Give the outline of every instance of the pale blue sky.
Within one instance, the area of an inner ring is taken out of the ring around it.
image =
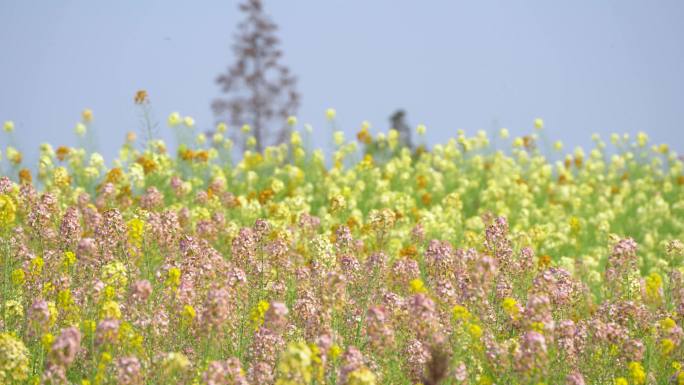
[[[549,137],[563,140],[570,147],[589,144],[591,133],[647,131],[656,142],[667,142],[680,151],[684,150],[684,4],[683,0],[656,1],[511,1],[307,0],[266,0],[267,10],[279,26],[285,62],[299,78],[299,90],[303,97],[299,122],[309,122],[322,132],[326,131],[325,108],[336,107],[340,126],[351,136],[363,120],[370,120],[375,131],[388,129],[387,117],[398,107],[406,108],[410,124],[426,123],[429,143],[444,141],[461,128],[470,133],[507,127],[514,135],[528,133],[536,116],[545,118]],[[162,124],[171,111],[193,116],[201,129],[214,125],[209,102],[219,94],[213,79],[234,59],[230,48],[240,15],[236,1],[135,1],[97,2],[81,0],[25,1],[1,0],[0,13],[0,121],[14,120],[20,145],[34,154],[39,143],[75,144],[73,129],[84,107],[94,110],[100,150],[110,159],[128,131],[138,129],[138,119],[132,98],[137,89],[147,89],[156,115]],[[163,124],[163,137],[172,137]]]

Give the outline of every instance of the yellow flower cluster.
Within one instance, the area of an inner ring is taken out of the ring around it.
[[[12,198],[5,194],[0,194],[0,228],[6,228],[10,226],[14,223],[16,216],[16,212],[17,210]]]
[[[285,350],[278,361],[276,385],[302,385],[318,383],[322,380],[323,371],[322,371],[320,355],[316,345],[308,345],[303,342],[292,342],[287,345]]]
[[[0,333],[0,383],[7,384],[18,383],[27,379],[29,371],[29,354],[27,349],[23,342],[10,334],[6,333]]]
[[[260,300],[252,310],[250,317],[256,331],[264,322],[264,317],[270,306],[269,302],[264,300]]]

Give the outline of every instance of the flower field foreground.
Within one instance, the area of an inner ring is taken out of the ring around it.
[[[366,123],[353,141],[346,141],[341,132],[334,132],[332,159],[307,147],[309,130],[298,131],[293,117],[291,142],[258,153],[248,150],[234,163],[225,125],[210,138],[193,133],[194,120],[173,114],[168,121],[181,140],[177,154],[170,154],[163,142],[151,138],[142,145],[131,134],[109,169],[100,155],[81,148],[43,146],[36,173],[21,167],[21,153],[8,147],[0,187],[1,318],[0,323],[0,383],[5,384],[385,384],[684,384],[684,282],[684,186],[683,163],[667,146],[651,146],[643,133],[633,141],[616,135],[609,146],[596,136],[594,149],[563,154],[559,143],[549,156],[540,150],[544,131],[509,141],[506,130],[490,140],[485,133],[459,137],[430,149],[401,147],[397,131],[372,136]],[[85,115],[77,131],[85,134],[93,114]],[[248,127],[234,131],[253,147]]]

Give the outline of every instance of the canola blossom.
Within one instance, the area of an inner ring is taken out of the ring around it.
[[[194,132],[200,122],[174,111],[165,120],[181,140],[175,150],[151,136],[140,146],[131,132],[112,163],[86,148],[42,145],[37,167],[24,166],[20,149],[5,146],[0,191],[0,384],[205,384],[209,385],[362,384],[673,384],[684,385],[684,163],[667,145],[652,145],[647,135],[612,135],[608,144],[595,135],[594,148],[563,153],[562,142],[543,145],[546,123],[536,118],[531,135],[514,138],[505,127],[491,137],[482,131],[471,137],[460,130],[452,140],[432,146],[405,147],[397,130],[373,133],[371,124],[363,121],[357,134],[345,136],[336,123],[336,110],[326,109],[332,152],[328,154],[309,145],[316,129],[288,117],[288,142],[256,152],[252,127],[219,125],[210,133]],[[74,132],[82,137],[92,130],[93,111],[86,109]],[[134,102],[143,107],[149,103],[147,93],[139,90]],[[9,120],[3,125],[6,136],[16,129]],[[422,138],[428,129],[421,123],[414,130]],[[233,143],[245,144],[240,155]]]

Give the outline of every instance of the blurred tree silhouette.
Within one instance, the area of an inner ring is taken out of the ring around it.
[[[393,128],[398,131],[399,135],[399,140],[402,145],[407,147],[413,149],[411,137],[411,131],[409,126],[406,122],[406,113],[404,109],[399,109],[390,116],[390,128]]]
[[[256,140],[256,149],[261,152],[265,145],[281,143],[289,138],[290,126],[286,123],[287,117],[296,113],[300,98],[295,88],[296,80],[287,67],[279,63],[283,52],[278,48],[279,40],[275,35],[277,27],[264,12],[262,0],[247,0],[238,7],[247,17],[240,23],[233,48],[237,61],[215,80],[226,97],[215,99],[211,105],[217,119],[235,126],[250,125]],[[235,142],[245,147],[245,140]]]

